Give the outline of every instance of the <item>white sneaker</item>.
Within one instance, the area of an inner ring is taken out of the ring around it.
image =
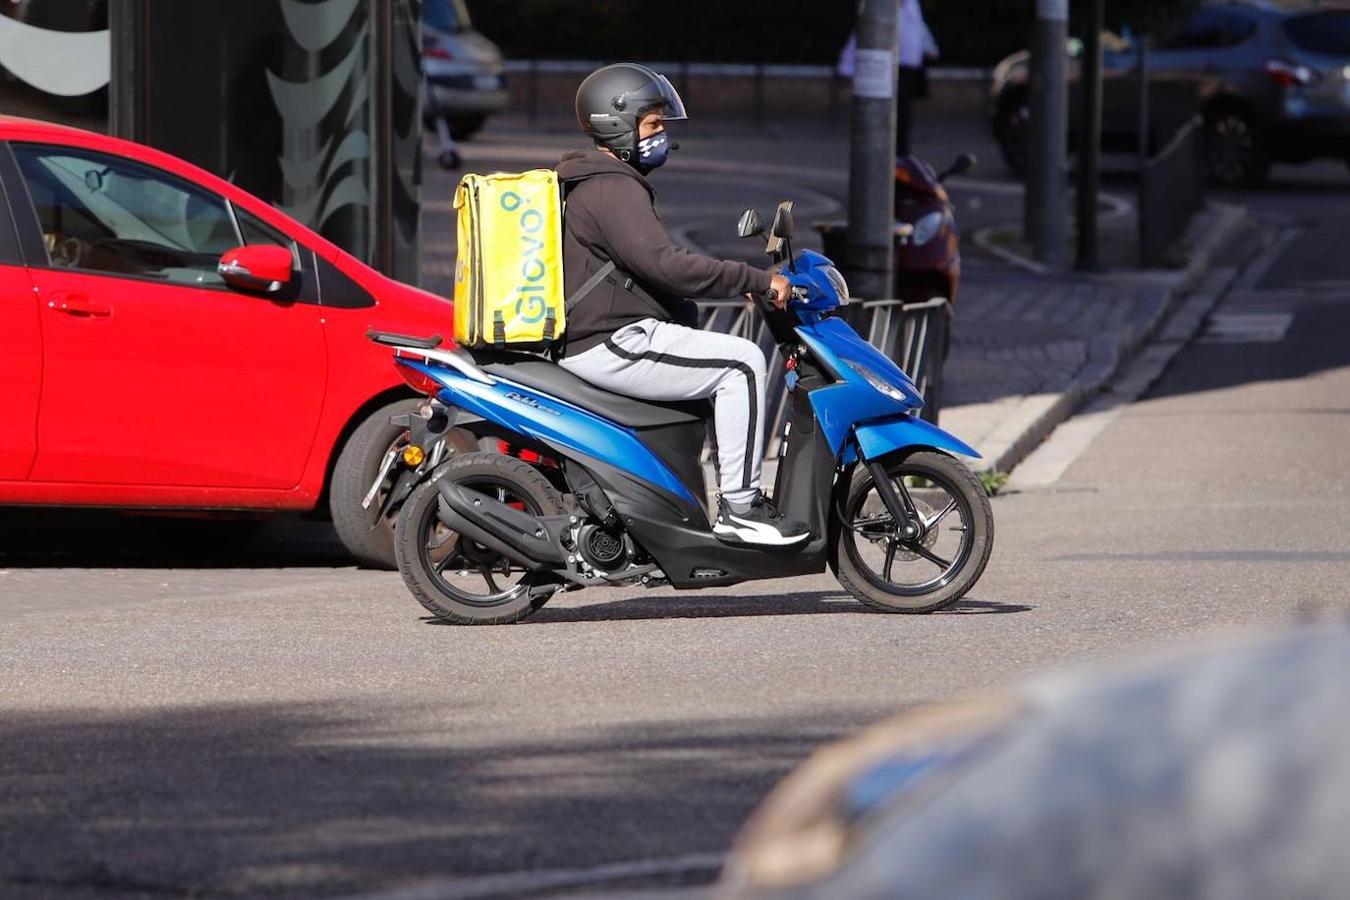
[[[773,503],[760,493],[751,503],[743,505],[729,503],[719,497],[719,514],[713,528],[714,535],[725,542],[773,546],[785,546],[802,542],[810,537],[810,530],[804,523],[784,519]]]

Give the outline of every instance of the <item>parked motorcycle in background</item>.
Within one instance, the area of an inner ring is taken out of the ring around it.
[[[943,184],[946,178],[971,172],[977,164],[974,154],[965,153],[940,174],[914,155],[898,158],[895,169],[894,236],[894,288],[890,298],[867,298],[900,302],[907,335],[895,357],[919,389],[924,401],[920,416],[925,420],[936,425],[941,404],[942,369],[950,346],[950,325],[961,272],[958,231],[952,204]],[[848,227],[846,221],[817,222],[826,256],[846,259]],[[852,321],[855,326],[864,327],[865,304]]]
[[[945,179],[968,173],[978,164],[974,154],[964,153],[940,174],[915,155],[899,158],[895,171],[895,297],[909,310],[930,302],[936,309],[921,318],[919,327],[929,329],[923,340],[917,341],[921,356],[911,361],[910,373],[924,398],[923,419],[936,424],[942,401],[942,375],[950,346],[952,316],[961,276],[959,237],[953,206],[944,186]]]

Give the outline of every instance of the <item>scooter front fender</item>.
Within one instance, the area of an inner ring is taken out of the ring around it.
[[[854,431],[858,449],[864,460],[876,459],[897,450],[926,447],[975,458],[982,458],[980,453],[949,433],[913,415],[904,416],[857,426]]]

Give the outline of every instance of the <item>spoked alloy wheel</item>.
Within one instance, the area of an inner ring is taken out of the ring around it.
[[[446,478],[532,515],[557,515],[564,512],[562,501],[550,483],[526,462],[493,453],[474,453],[456,457],[442,466],[411,496],[398,520],[396,547],[399,570],[418,601],[438,618],[459,624],[502,624],[520,620],[544,605],[556,586],[551,575],[525,568],[486,547],[455,533],[440,518],[445,506],[437,485]]]
[[[869,472],[859,472],[845,502],[838,541],[836,575],[847,590],[869,607],[888,612],[924,613],[940,609],[964,595],[981,576],[993,546],[993,520],[988,495],[974,474],[957,460],[933,451],[912,453],[885,467],[896,492],[908,498],[921,520],[920,535],[906,540],[881,498]]]
[[[1216,182],[1224,186],[1256,185],[1265,180],[1271,163],[1264,142],[1250,118],[1236,111],[1221,111],[1210,116],[1206,121],[1205,150],[1209,174]]]

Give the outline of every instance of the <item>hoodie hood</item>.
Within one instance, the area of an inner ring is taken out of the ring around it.
[[[556,167],[557,175],[562,182],[599,175],[622,175],[632,178],[642,185],[649,195],[654,198],[654,191],[648,180],[629,165],[600,150],[591,149],[569,151],[560,160]]]

